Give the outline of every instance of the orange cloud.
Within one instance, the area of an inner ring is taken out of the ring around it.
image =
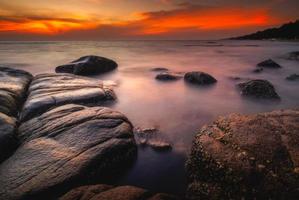
[[[167,12],[145,13],[141,15],[143,15],[143,19],[139,21],[143,27],[138,34],[159,34],[168,32],[173,31],[179,29],[187,29],[210,30],[214,30],[233,29],[252,26],[263,26],[278,23],[278,20],[270,16],[267,12],[267,10],[258,9],[254,10],[249,10],[238,8],[213,8],[209,9],[200,9],[180,10]]]
[[[90,29],[98,27],[98,23],[85,21],[75,20],[58,19],[54,18],[53,19],[49,18],[44,18],[46,19],[30,19],[20,20],[16,19],[12,20],[1,20],[0,18],[0,32],[12,32],[29,33],[40,34],[53,35],[68,31],[82,29],[80,30],[86,29]]]

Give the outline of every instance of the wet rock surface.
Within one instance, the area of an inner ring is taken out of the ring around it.
[[[157,128],[143,128],[137,127],[135,128],[134,129],[134,133],[136,140],[137,144],[143,146],[148,146],[158,151],[168,151],[172,149],[172,147],[170,143],[164,138],[162,136],[160,132]]]
[[[241,90],[241,95],[251,97],[263,99],[280,99],[279,95],[276,92],[274,87],[269,81],[265,80],[250,80],[250,81],[242,83],[239,83],[238,86]]]
[[[101,184],[102,185],[94,185],[82,186],[74,189],[70,191],[58,199],[61,200],[115,200],[178,200],[178,198],[174,196],[162,193],[155,194],[141,188],[136,187],[132,186],[122,186],[114,187],[109,185],[105,185]]]
[[[273,69],[277,68],[281,68],[281,66],[271,59],[269,59],[264,61],[263,61],[257,64],[257,67],[268,68],[273,68]]]
[[[85,56],[78,58],[80,59],[75,60],[68,64],[56,67],[55,71],[58,73],[70,73],[78,75],[88,75],[99,74],[111,71],[117,68],[117,66],[118,66],[116,62],[110,59],[104,57],[96,56],[92,56]]]
[[[292,74],[287,77],[285,78],[290,81],[294,81],[299,80],[299,74]]]
[[[194,72],[189,72],[184,75],[184,80],[189,83],[199,85],[207,85],[212,84],[217,82],[217,80],[215,78],[208,74],[203,72],[197,71],[192,71]]]
[[[169,72],[162,72],[164,73],[160,73],[156,75],[155,79],[156,79],[160,81],[173,81],[178,80],[182,78],[183,77],[178,74]]]
[[[3,162],[0,166],[0,199],[39,199],[48,195],[58,194],[64,192],[77,185],[96,179],[99,181],[104,177],[112,177],[122,170],[135,159],[136,151],[136,146],[131,123],[128,120],[123,114],[105,107],[88,107],[72,104],[68,104],[51,110],[39,116],[21,124],[19,128],[18,135],[22,144],[13,155]]]
[[[0,112],[10,116],[16,116],[18,113],[25,99],[26,95],[26,90],[32,78],[31,74],[22,70],[20,70],[4,67],[0,67]]]
[[[92,106],[101,105],[105,102],[113,100],[116,98],[113,92],[110,88],[105,86],[101,81],[97,80],[74,75],[68,74],[53,74],[42,74],[35,76],[28,90],[28,97],[24,105],[20,118],[21,121],[25,121],[33,117],[45,112],[49,109],[55,107],[71,103],[83,104],[87,104]]]
[[[192,150],[186,165],[190,181],[187,194],[190,199],[243,199],[298,199],[299,195],[299,109],[295,110],[284,110],[258,114],[254,115],[243,115],[233,114],[227,117],[221,117],[210,125],[203,127],[195,138],[193,143]]]
[[[18,142],[15,134],[16,124],[16,119],[5,114],[0,112],[0,163],[12,154],[12,152],[16,149]]]

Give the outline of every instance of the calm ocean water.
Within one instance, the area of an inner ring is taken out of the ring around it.
[[[158,127],[165,138],[169,139],[174,149],[170,152],[156,152],[149,148],[139,148],[138,159],[132,168],[113,184],[127,184],[139,186],[156,191],[184,194],[186,183],[184,168],[184,163],[191,146],[193,137],[201,126],[214,120],[217,116],[232,113],[255,113],[277,109],[299,107],[299,82],[285,81],[285,77],[293,73],[299,74],[299,62],[285,59],[287,53],[293,51],[299,51],[299,43],[291,42],[256,41],[109,41],[97,42],[92,41],[88,42],[0,42],[0,65],[26,70],[34,74],[49,72],[54,72],[56,66],[69,62],[82,56],[91,54],[103,56],[113,59],[119,64],[118,70],[104,75],[93,77],[102,80],[110,80],[116,83],[114,88],[119,100],[111,106],[127,115],[135,126],[144,127]],[[241,97],[235,85],[241,81],[231,80],[232,76],[254,79],[268,79],[275,87],[277,92],[283,99],[279,102],[249,100]],[[183,80],[171,82],[160,82],[155,80],[156,73],[149,70],[155,67],[165,67],[175,72],[185,72],[196,70],[207,72],[214,76],[219,81],[213,87],[195,87],[185,84]],[[269,58],[273,59],[284,68],[276,70],[265,70],[259,74],[251,73],[257,63]]]

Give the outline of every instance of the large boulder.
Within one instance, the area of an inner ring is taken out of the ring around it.
[[[32,78],[31,74],[22,70],[20,70],[4,67],[0,67],[0,112],[10,116],[16,116],[18,113],[26,96],[26,91],[30,82]]]
[[[75,60],[68,64],[56,67],[55,71],[58,73],[70,73],[78,75],[88,75],[99,74],[111,71],[117,68],[117,63],[114,61],[110,59],[104,57],[96,56],[90,55],[92,56],[85,56],[78,58],[80,59]]]
[[[273,69],[277,68],[281,68],[281,66],[271,59],[269,59],[264,61],[263,61],[257,64],[257,67],[268,68],[273,68]]]
[[[186,165],[190,181],[187,194],[190,199],[295,199],[299,199],[299,109],[294,110],[284,110],[252,115],[245,115],[233,114],[227,117],[221,117],[210,125],[203,127],[195,138],[193,143],[192,150]]]
[[[194,72],[189,72],[184,75],[184,80],[189,83],[193,84],[202,85],[207,85],[212,84],[217,82],[217,80],[215,78],[208,74],[203,72],[197,71],[192,71]]]
[[[113,92],[110,88],[105,86],[101,81],[84,77],[68,74],[42,74],[35,76],[28,90],[29,95],[24,105],[20,118],[21,121],[25,121],[33,117],[45,112],[49,109],[62,105],[70,103],[94,105],[101,105],[107,101],[114,100],[115,96]]]
[[[241,90],[241,95],[246,96],[257,98],[266,99],[280,99],[279,95],[276,92],[274,87],[269,81],[265,80],[251,80],[243,83],[239,83],[238,85]]]
[[[115,187],[108,185],[101,184],[99,185],[92,185],[82,186],[74,189],[70,191],[58,199],[61,200],[142,200],[178,200],[178,198],[174,196],[167,194],[161,193],[155,194],[141,188],[136,187],[132,186],[121,186]]]
[[[42,199],[68,191],[72,187],[94,180],[100,181],[104,178],[111,178],[123,169],[135,159],[136,151],[136,146],[133,133],[132,125],[124,115],[116,111],[103,107],[88,107],[72,104],[68,104],[51,110],[39,116],[21,124],[18,131],[20,140],[22,144],[13,155],[3,162],[0,166],[0,199],[7,199],[11,200],[22,199]]]
[[[0,163],[9,156],[10,156],[12,152],[16,149],[18,143],[17,140],[15,133],[16,125],[16,121],[14,117],[11,117],[5,114],[0,112]]]

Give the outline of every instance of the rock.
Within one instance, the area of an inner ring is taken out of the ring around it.
[[[158,72],[168,71],[168,69],[167,68],[159,67],[155,67],[157,68],[152,68],[151,71]]]
[[[121,186],[115,187],[107,185],[99,184],[101,185],[91,185],[83,186],[73,189],[58,199],[61,200],[140,200],[138,199],[147,200],[178,200],[178,198],[174,196],[167,194],[161,193],[155,194],[141,188],[140,188],[133,186]]]
[[[26,91],[28,86],[29,85],[32,78],[31,74],[22,70],[20,70],[4,67],[0,67],[0,112],[10,116],[16,116],[18,113],[24,101],[26,95]]]
[[[22,144],[13,155],[3,162],[0,166],[0,199],[8,199],[12,200],[21,199],[42,199],[47,196],[56,195],[66,191],[75,186],[94,180],[101,181],[103,177],[110,179],[117,174],[116,172],[124,170],[127,165],[132,163],[136,155],[136,146],[131,123],[128,120],[123,114],[105,107],[88,107],[72,104],[68,104],[51,110],[39,116],[21,124],[18,131],[19,137]]]
[[[269,81],[265,80],[250,80],[250,81],[238,84],[241,90],[241,95],[246,96],[258,98],[269,99],[280,99],[279,95],[276,92],[274,87]]]
[[[293,60],[299,60],[299,51],[293,51],[295,52],[290,52],[288,56],[288,59]]]
[[[105,86],[101,81],[84,77],[68,74],[40,74],[35,77],[30,86],[28,91],[29,95],[25,103],[20,117],[21,121],[25,121],[31,118],[47,111],[48,109],[69,103],[86,104],[94,106],[97,105],[101,105],[107,101],[113,100],[116,98],[113,92],[110,88]]]
[[[197,71],[192,71],[194,72],[189,72],[184,75],[184,80],[189,83],[200,85],[206,85],[215,83],[218,81],[215,78],[210,75],[206,73]]]
[[[177,80],[181,78],[181,76],[178,76],[180,75],[174,73],[164,72],[165,73],[161,73],[155,76],[157,77],[154,77],[158,80],[163,81],[172,81]]]
[[[0,112],[0,163],[12,154],[12,152],[16,149],[18,142],[16,138],[15,132],[16,126],[16,121],[14,117],[11,117],[5,114]]]
[[[258,69],[254,69],[253,72],[254,73],[261,73],[263,70],[263,68],[256,68]]]
[[[227,117],[221,117],[210,125],[204,126],[194,140],[191,152],[186,165],[188,174],[190,180],[187,195],[191,199],[280,199],[298,199],[299,195],[299,119],[299,109],[293,110],[284,110],[252,115],[245,115],[233,114]]]
[[[299,80],[299,74],[292,74],[287,77],[286,78],[287,80],[292,81]]]
[[[267,59],[269,60],[266,60],[257,64],[257,67],[270,68],[280,68],[282,67],[271,59]]]
[[[75,60],[68,64],[56,67],[55,71],[58,73],[70,73],[78,75],[88,75],[99,74],[111,71],[117,68],[117,63],[114,61],[110,59],[104,57],[96,56],[90,55],[92,56],[85,56],[78,58],[80,59]]]
[[[150,147],[155,150],[160,151],[167,151],[172,149],[172,147],[170,143],[166,141],[167,140],[163,138],[159,130],[155,128],[146,128],[142,129],[142,128],[137,127],[134,129],[134,133],[136,140],[137,144],[145,146],[146,145]]]

